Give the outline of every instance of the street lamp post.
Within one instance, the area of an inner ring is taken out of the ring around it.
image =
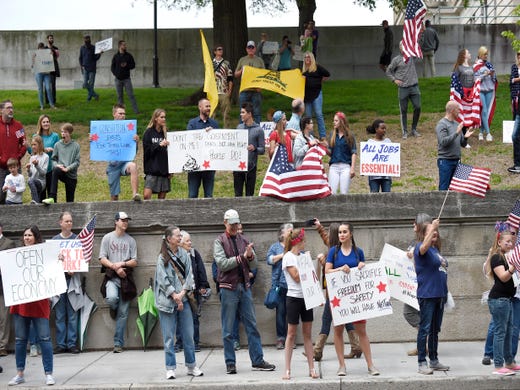
[[[157,0],[154,0],[154,45],[153,68],[153,87],[155,88],[159,88],[159,74],[158,60],[159,62],[158,53],[158,43],[157,20]]]

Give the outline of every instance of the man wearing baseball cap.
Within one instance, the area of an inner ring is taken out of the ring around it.
[[[130,218],[125,212],[118,212],[115,216],[115,230],[105,235],[102,240],[100,248],[99,259],[102,266],[102,272],[105,271],[105,277],[101,287],[101,291],[109,307],[111,318],[116,320],[116,327],[114,337],[114,353],[122,353],[124,344],[124,334],[126,327],[130,302],[137,294],[135,284],[133,277],[133,270],[137,265],[137,252],[136,241],[126,232]]]
[[[275,365],[269,363],[264,360],[261,339],[257,326],[255,313],[250,285],[250,271],[257,268],[257,261],[253,247],[253,243],[249,242],[242,234],[238,233],[240,222],[239,214],[236,210],[230,209],[225,212],[224,217],[225,232],[218,236],[214,243],[214,257],[218,270],[217,279],[221,296],[221,315],[224,352],[227,374],[237,374],[236,359],[232,334],[233,324],[238,313],[245,328],[248,341],[248,348],[253,370],[270,371],[275,370]]]
[[[256,45],[254,41],[251,40],[247,42],[246,49],[247,55],[239,59],[234,75],[237,79],[241,77],[243,72],[243,67],[246,66],[254,67],[264,69],[264,63],[262,59],[255,55],[256,51]],[[246,102],[250,102],[253,106],[253,116],[256,123],[260,124],[261,120],[261,110],[262,96],[259,88],[250,88],[239,93],[239,106],[241,107]],[[242,123],[241,118],[239,123]]]

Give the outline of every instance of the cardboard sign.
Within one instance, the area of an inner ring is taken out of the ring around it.
[[[419,306],[417,298],[417,278],[414,266],[413,259],[409,259],[406,252],[395,247],[389,244],[385,243],[380,259],[385,266],[386,273],[388,278],[390,296],[419,310]]]
[[[112,49],[113,47],[113,38],[112,37],[96,42],[95,45],[95,54],[99,54],[100,53],[105,52]]]
[[[1,268],[5,306],[9,306],[37,301],[59,295],[67,290],[66,280],[61,263],[58,259],[59,251],[58,245],[45,242],[45,243],[11,249],[0,252],[0,268]]]
[[[324,304],[325,300],[321,285],[318,277],[311,257],[309,251],[299,255],[297,260],[298,264],[298,270],[306,308],[308,310]]]
[[[278,42],[272,41],[265,41],[262,48],[262,54],[275,54],[277,53],[279,49],[279,45]]]
[[[393,312],[391,304],[387,278],[384,265],[380,262],[365,265],[362,269],[355,268],[351,268],[349,274],[342,271],[332,272],[326,274],[327,287],[334,326],[361,320],[392,314]]]
[[[275,128],[276,124],[272,121],[268,122],[262,122],[261,121],[260,126],[264,132],[265,144],[266,147],[270,145],[269,137],[272,132]]]
[[[59,248],[59,254],[64,258],[60,262],[65,272],[89,272],[89,266],[84,257],[82,244],[80,240],[72,239],[66,240],[53,240],[48,243],[56,243]]]
[[[168,152],[169,173],[174,173],[211,170],[224,171],[247,171],[248,159],[248,130],[224,129],[213,129],[208,131],[204,130],[191,130],[171,132],[167,132],[167,140],[169,141]]]
[[[95,161],[133,161],[136,154],[136,142],[134,139],[137,129],[137,120],[112,120],[110,121],[91,121],[90,128],[90,160]]]
[[[32,70],[34,74],[41,73],[49,73],[55,71],[55,67],[53,58],[52,53],[50,49],[40,49],[36,50],[30,50],[29,53],[30,59],[31,57]]]
[[[399,143],[381,142],[360,142],[360,174],[366,176],[391,176],[400,177],[400,153],[401,149]]]

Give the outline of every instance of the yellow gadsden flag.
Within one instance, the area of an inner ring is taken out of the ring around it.
[[[205,71],[205,77],[203,91],[206,92],[208,100],[210,101],[211,106],[211,110],[210,115],[212,115],[218,104],[218,94],[213,63],[207,44],[205,37],[202,30],[200,30],[202,51],[204,65]]]
[[[257,88],[269,90],[293,98],[304,98],[305,82],[305,77],[303,77],[300,70],[296,69],[281,71],[275,71],[247,66],[245,66],[242,75],[240,91],[252,88]]]

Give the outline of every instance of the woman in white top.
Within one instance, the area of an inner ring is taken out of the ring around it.
[[[282,262],[282,269],[287,282],[288,290],[286,300],[288,331],[285,346],[285,375],[281,378],[286,380],[291,379],[290,369],[293,350],[293,346],[295,342],[297,328],[301,316],[302,324],[302,330],[305,354],[307,358],[309,369],[309,376],[314,379],[319,377],[314,368],[313,355],[313,349],[311,335],[313,316],[313,309],[307,310],[304,301],[297,261],[298,255],[304,251],[305,241],[305,233],[303,228],[293,230],[285,239],[285,253]]]

